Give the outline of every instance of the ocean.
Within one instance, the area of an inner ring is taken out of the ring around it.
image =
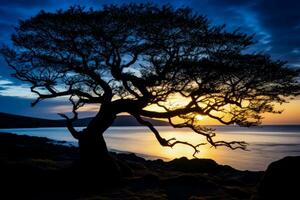
[[[215,139],[230,141],[232,140],[249,142],[248,151],[239,150],[233,150],[223,147],[214,148],[208,145],[200,146],[200,153],[196,154],[198,158],[209,158],[213,159],[218,163],[224,165],[229,165],[240,170],[247,170],[258,171],[265,170],[270,163],[286,156],[300,156],[300,125],[269,125],[257,127],[245,128],[233,126],[210,126],[216,129],[217,135]],[[145,127],[111,127],[105,133],[105,139],[110,150],[117,152],[131,152],[147,159],[162,159],[166,161],[184,156],[189,158],[193,158],[193,151],[190,147],[179,144],[173,148],[160,146],[152,133]],[[6,132],[34,136],[47,137],[51,139],[67,141],[68,145],[77,145],[77,143],[68,132],[66,128],[19,128],[17,129],[0,129],[0,132]],[[174,137],[181,140],[190,142],[194,144],[205,142],[205,138],[200,136],[188,129],[176,129],[169,127],[157,127],[163,137],[168,138]],[[76,128],[81,130],[81,127]]]

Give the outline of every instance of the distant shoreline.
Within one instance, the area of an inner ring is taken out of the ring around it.
[[[5,113],[1,113],[0,111],[0,128],[4,129],[9,128],[32,128],[53,127],[66,127],[66,121],[64,120],[58,120],[44,119],[25,116],[16,115]],[[134,117],[127,115],[120,115],[122,116],[117,116],[113,124],[113,126],[140,126],[140,125],[136,120]],[[72,124],[76,127],[83,127],[88,125],[92,118],[84,118],[82,119],[78,119]],[[145,118],[155,126],[168,126],[170,125],[166,122],[159,120]]]

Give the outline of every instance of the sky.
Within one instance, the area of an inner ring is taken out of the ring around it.
[[[239,28],[244,32],[255,35],[256,46],[252,47],[254,51],[269,54],[275,59],[287,61],[289,66],[296,67],[300,67],[300,0],[197,0],[176,0],[170,1],[164,0],[154,1],[150,1],[152,2],[160,5],[168,3],[175,7],[189,6],[197,13],[207,16],[212,25],[216,25],[227,24],[226,29],[231,30]],[[68,110],[70,107],[64,99],[54,99],[43,102],[32,108],[30,105],[34,97],[30,92],[28,85],[10,77],[11,71],[1,56],[0,61],[0,112],[26,115],[47,118],[58,118],[57,112]],[[13,32],[15,27],[20,19],[25,19],[35,15],[41,10],[50,11],[55,11],[59,9],[66,9],[72,5],[81,5],[87,7],[100,8],[106,4],[118,4],[134,2],[140,3],[149,2],[140,0],[133,1],[111,0],[67,0],[63,1],[51,0],[0,0],[0,45],[10,43],[10,36]],[[266,115],[263,123],[270,124],[300,124],[300,97],[283,106],[277,108],[284,109],[284,113],[276,116],[272,115]],[[91,115],[93,108],[91,107],[84,112],[83,116]]]

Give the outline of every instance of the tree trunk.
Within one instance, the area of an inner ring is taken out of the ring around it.
[[[103,135],[106,129],[108,129],[112,124],[116,116],[109,110],[105,109],[101,109],[101,110],[90,123],[86,129],[84,129],[79,139],[80,159],[80,164],[82,171],[83,169],[84,176],[95,178],[95,177],[112,179],[120,176],[120,171],[118,166],[115,161],[110,155],[107,148]]]

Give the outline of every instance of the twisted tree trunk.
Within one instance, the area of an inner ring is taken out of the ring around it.
[[[120,176],[120,171],[118,166],[115,161],[110,155],[107,148],[106,143],[103,136],[104,132],[111,126],[116,116],[111,109],[101,108],[101,110],[92,120],[86,129],[83,130],[79,139],[78,138],[79,143],[80,155],[80,165],[83,171],[86,175],[106,177],[111,178]]]

